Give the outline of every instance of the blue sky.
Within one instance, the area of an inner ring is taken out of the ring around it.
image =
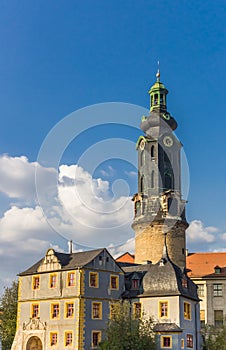
[[[120,102],[137,105],[145,108],[149,107],[148,89],[154,83],[158,59],[161,67],[161,79],[169,90],[168,109],[178,122],[177,135],[183,143],[190,170],[190,189],[187,210],[188,221],[193,224],[188,243],[189,249],[203,250],[226,249],[225,186],[226,163],[225,159],[226,101],[225,97],[226,55],[226,1],[184,1],[180,0],[127,1],[111,0],[87,1],[16,1],[2,1],[0,15],[0,153],[2,160],[2,184],[0,188],[1,229],[11,233],[11,239],[16,242],[27,237],[19,234],[6,221],[12,221],[16,214],[15,228],[21,221],[19,216],[27,210],[25,228],[31,211],[37,206],[34,196],[32,162],[36,161],[42,142],[50,130],[67,115],[81,108],[99,103]],[[87,130],[65,150],[60,164],[73,166],[88,147],[106,138],[130,139],[134,143],[141,132],[116,126],[111,128],[97,127],[94,132]],[[125,161],[102,162],[92,175],[102,180],[101,185],[94,183],[98,191],[105,191],[119,176],[129,183],[129,194],[136,192],[136,179],[133,166]],[[29,254],[32,244],[20,249],[18,244],[12,249],[11,241],[3,238],[0,256],[4,262],[8,253],[21,261],[18,269],[22,269],[44,254],[47,244],[43,238],[38,249]],[[66,243],[51,233],[47,240],[60,249]],[[62,168],[62,178],[71,179],[70,168]],[[116,244],[132,237],[131,231],[112,243]],[[7,265],[10,277],[19,272]],[[137,114],[137,128],[139,128],[141,114]],[[18,231],[22,232],[24,227],[19,227]],[[40,235],[41,229],[35,226]],[[27,258],[20,259],[23,253]],[[31,235],[32,228],[26,232]],[[93,240],[87,240],[90,246]],[[37,218],[42,220],[39,212]]]

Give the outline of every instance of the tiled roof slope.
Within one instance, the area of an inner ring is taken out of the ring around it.
[[[55,256],[57,256],[62,268],[62,270],[69,270],[75,268],[82,267],[86,265],[90,262],[99,254],[105,249],[102,248],[100,249],[94,250],[75,253],[67,254],[69,253],[63,253],[55,252]],[[25,271],[19,274],[20,276],[25,275],[36,273],[38,268],[42,262],[44,260],[42,259],[35,264]]]
[[[215,277],[217,275],[213,273],[216,266],[222,267],[226,267],[226,252],[207,252],[209,253],[203,252],[199,252],[201,253],[192,253],[187,256],[186,260],[186,264],[188,271],[188,276],[192,278],[198,277],[202,277],[207,275],[214,274]]]

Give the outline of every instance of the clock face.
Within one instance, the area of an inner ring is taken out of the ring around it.
[[[171,147],[173,144],[173,140],[170,136],[166,136],[163,138],[163,142],[166,147]]]
[[[143,140],[141,140],[140,144],[140,148],[142,151],[145,147],[145,141]]]

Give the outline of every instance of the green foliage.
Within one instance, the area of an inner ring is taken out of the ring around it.
[[[204,330],[202,331],[203,341],[203,350],[226,350],[226,319],[222,327],[206,326]]]
[[[2,341],[2,348],[5,350],[10,350],[14,337],[16,329],[17,306],[18,286],[18,282],[14,281],[11,286],[12,287],[5,288],[4,294],[2,296],[0,300],[0,334]]]
[[[106,329],[106,340],[100,343],[98,349],[103,350],[151,350],[155,349],[155,336],[153,330],[153,322],[151,318],[146,318],[138,319],[131,317],[131,306],[129,302],[125,302],[121,303],[120,302],[114,305],[114,311]]]

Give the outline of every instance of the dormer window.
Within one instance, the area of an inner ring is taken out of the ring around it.
[[[218,265],[214,267],[215,274],[220,274],[221,273],[221,269]]]
[[[139,289],[139,279],[132,279],[132,289]]]
[[[187,284],[187,277],[184,275],[183,274],[182,281],[182,286],[183,288],[187,288],[188,287]]]

